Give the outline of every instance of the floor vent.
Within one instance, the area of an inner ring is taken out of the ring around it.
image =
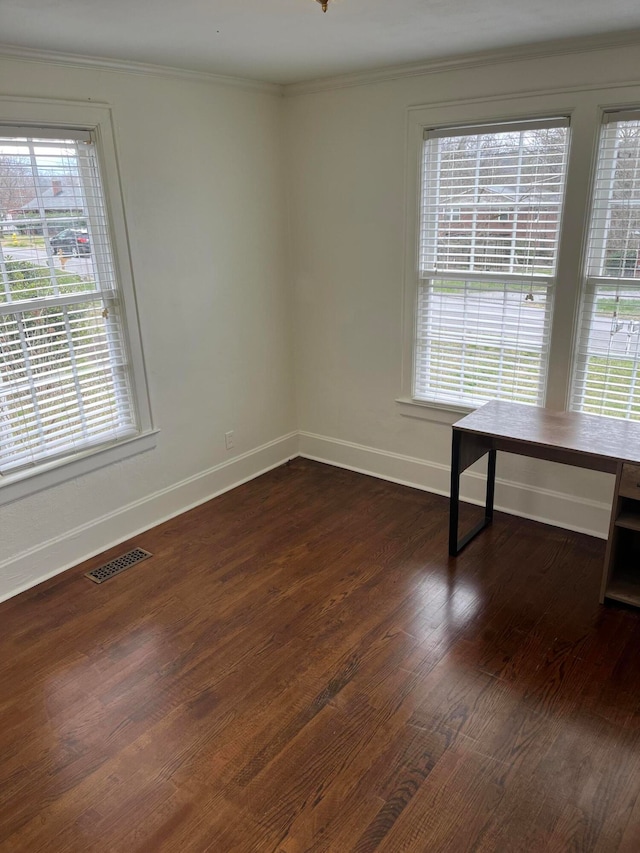
[[[91,571],[85,573],[85,576],[96,583],[102,583],[107,580],[134,565],[152,556],[152,554],[140,548],[136,548],[102,565]]]

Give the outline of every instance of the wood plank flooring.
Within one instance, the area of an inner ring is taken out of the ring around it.
[[[640,851],[640,612],[597,603],[604,542],[503,515],[456,559],[447,558],[448,503],[444,498],[298,459],[0,606],[0,851],[22,852],[322,853],[509,851]],[[135,545],[155,556],[98,587],[82,573]]]

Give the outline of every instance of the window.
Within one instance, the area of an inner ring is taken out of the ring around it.
[[[568,118],[564,117],[540,120],[429,129],[424,134],[419,234],[419,275],[414,360],[413,399],[474,406],[494,397],[538,404],[544,403],[561,215],[563,203],[568,149]]]
[[[462,212],[460,208],[449,208],[443,212],[443,218],[445,222],[449,222],[458,221],[461,219],[461,214]]]
[[[640,111],[605,113],[600,139],[587,254],[587,276],[583,295],[579,341],[573,383],[572,408],[588,412],[636,419],[640,417]]]
[[[96,450],[118,446],[152,430],[142,374],[133,364],[127,322],[127,311],[115,261],[95,131],[0,126],[0,485],[87,455]],[[133,341],[139,359],[139,339]]]

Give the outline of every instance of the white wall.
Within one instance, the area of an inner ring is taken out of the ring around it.
[[[155,425],[161,429],[158,448],[0,508],[0,599],[38,581],[298,452],[444,493],[448,490],[450,427],[405,416],[396,401],[401,389],[407,107],[517,92],[635,83],[640,65],[640,46],[493,64],[291,96],[194,80],[0,58],[0,95],[107,102],[113,109],[132,258]],[[500,461],[497,502],[508,510],[605,535],[613,485],[610,476],[512,457]],[[480,478],[467,477],[467,495],[480,498]],[[228,454],[222,437],[229,428],[235,431],[235,449]]]
[[[407,109],[412,106],[517,93],[622,84],[639,79],[640,47],[626,47],[499,63],[291,96],[286,100],[290,171],[289,179],[292,261],[296,311],[296,373],[301,450],[307,455],[447,492],[450,451],[450,426],[404,416],[396,400],[401,392],[405,191]],[[606,536],[613,484],[611,476],[514,457],[500,457],[496,503],[512,511]],[[467,477],[467,494],[480,498],[480,478]]]
[[[112,105],[137,296],[155,426],[161,430],[158,448],[0,508],[0,598],[84,558],[296,452],[295,411],[293,396],[290,305],[286,277],[282,99],[279,94],[192,80],[0,59],[1,93],[16,96],[106,102]],[[235,450],[225,451],[224,432],[234,430]],[[219,468],[238,456],[236,464]]]

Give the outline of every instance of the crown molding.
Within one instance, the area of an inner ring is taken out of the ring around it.
[[[234,87],[250,91],[282,96],[283,86],[272,83],[245,78],[179,68],[171,66],[158,65],[77,54],[70,54],[54,51],[40,50],[0,43],[0,59],[6,58],[24,61],[44,63],[83,69],[92,68],[98,70],[186,80]]]
[[[431,74],[490,66],[502,63],[581,53],[620,47],[640,45],[640,29],[600,34],[596,36],[570,38],[473,53],[375,69],[285,85],[283,89],[285,98],[402,79]]]
[[[168,66],[30,48],[0,43],[0,59],[5,58],[63,66],[177,79],[234,87],[249,91],[291,97],[445,72],[491,66],[496,64],[581,53],[635,45],[640,46],[640,29],[600,34],[596,36],[570,38],[446,57],[309,80],[290,84],[280,84],[233,76]]]

